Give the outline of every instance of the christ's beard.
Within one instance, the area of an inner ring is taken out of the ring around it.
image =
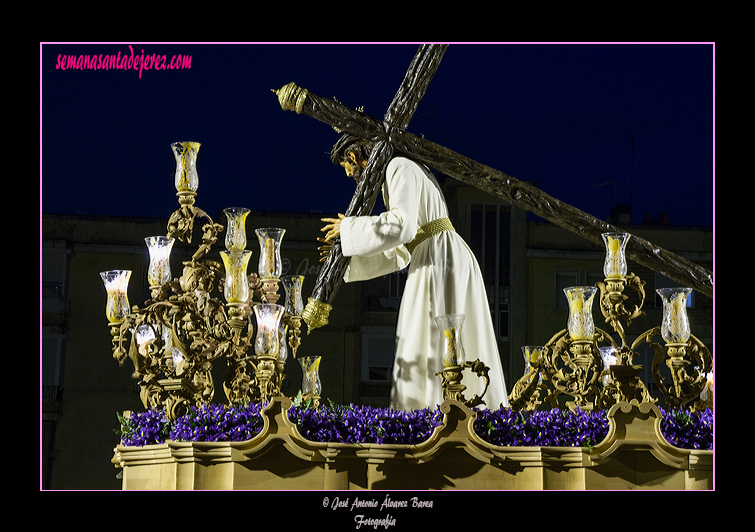
[[[351,177],[358,183],[360,180],[363,168],[362,169],[361,165],[356,164],[352,166],[352,172]]]

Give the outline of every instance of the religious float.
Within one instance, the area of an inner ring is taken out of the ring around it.
[[[316,442],[303,438],[287,414],[291,399],[276,398],[260,413],[264,428],[254,438],[239,442],[190,442],[170,441],[160,444],[116,447],[112,463],[123,468],[123,490],[486,490],[630,490],[634,489],[713,490],[712,451],[680,449],[667,443],[660,431],[661,415],[657,405],[620,402],[607,413],[610,426],[607,437],[594,447],[536,446],[497,446],[485,441],[472,429],[476,414],[461,402],[450,400],[440,405],[443,421],[423,443],[412,445],[397,444]]]
[[[466,398],[460,375],[467,370],[486,381],[486,368],[478,361],[464,359],[457,316],[438,319],[444,369],[439,375],[445,400],[411,439],[395,439],[386,424],[373,441],[317,435],[303,418],[333,411],[351,413],[357,408],[322,405],[317,357],[299,357],[304,377],[300,396],[291,399],[280,394],[286,357],[297,357],[303,325],[311,330],[328,322],[321,302],[306,310],[301,299],[301,276],[281,277],[280,249],[283,232],[274,228],[258,229],[259,253],[257,273],[247,274],[250,258],[244,224],[248,209],[227,209],[226,249],[219,252],[222,264],[207,257],[223,228],[194,205],[198,181],[196,166],[199,142],[182,142],[171,145],[176,161],[175,183],[180,207],[169,219],[167,236],[146,237],[150,260],[147,274],[152,297],[141,307],[128,305],[127,287],[131,271],[101,272],[107,293],[106,313],[112,337],[113,357],[120,363],[130,358],[145,411],[152,413],[159,439],[138,439],[148,431],[139,413],[121,416],[123,441],[115,447],[112,463],[122,469],[123,490],[290,489],[295,490],[504,489],[709,489],[713,489],[713,440],[684,449],[669,442],[667,417],[639,377],[641,366],[632,364],[637,346],[646,341],[653,349],[652,374],[669,407],[704,414],[703,429],[712,432],[712,355],[691,333],[685,307],[689,287],[660,292],[664,309],[662,323],[627,345],[623,324],[640,315],[645,296],[643,281],[627,271],[625,247],[631,236],[614,229],[601,234],[606,248],[605,280],[592,287],[572,287],[564,290],[570,306],[567,326],[543,346],[524,346],[525,373],[512,389],[509,408],[497,411],[523,431],[506,440],[510,426],[488,417],[492,411],[478,409],[485,397]],[[170,273],[170,250],[176,238],[190,242],[196,218],[206,218],[200,245],[177,279]],[[211,441],[191,417],[216,408],[215,424],[227,423],[225,441]],[[521,429],[540,412],[557,420],[579,418],[551,440],[542,439],[543,424]],[[214,387],[211,371],[213,362],[223,357],[228,368],[223,382],[226,404],[213,407]],[[594,326],[592,303],[598,293],[600,311],[613,330],[613,335]],[[640,305],[625,309],[626,287],[638,293]],[[584,416],[602,422],[602,429],[585,433]],[[285,288],[285,301],[280,305],[279,284]]]

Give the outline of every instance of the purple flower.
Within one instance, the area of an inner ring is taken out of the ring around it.
[[[668,411],[661,409],[663,417],[661,424],[661,431],[664,437],[670,444],[683,449],[692,449],[713,450],[713,412],[709,409],[692,412],[677,408]]]
[[[289,419],[296,424],[301,435],[308,440],[318,442],[400,444],[415,445],[427,440],[436,428],[442,424],[443,416],[439,408],[407,411],[356,405],[336,405],[332,403],[316,409],[298,404],[291,407],[288,412]],[[503,408],[496,410],[476,409],[475,432],[484,440],[496,446],[554,446],[591,447],[603,440],[608,432],[608,422],[605,411],[590,412],[555,409],[531,412]],[[133,413],[129,420],[118,416],[123,429],[115,432],[121,436],[124,445],[139,446],[164,442],[168,439],[176,441],[245,441],[259,434],[263,426],[261,411],[265,404],[251,403],[244,405],[227,405],[212,404],[195,407],[172,423],[167,420],[163,410],[152,409],[142,413]],[[712,450],[713,446],[713,414],[711,410],[696,412],[674,409],[670,411],[661,410],[663,417],[661,428],[663,435],[670,444],[680,448]]]
[[[175,441],[201,441],[206,442],[229,441],[244,441],[250,439],[260,432],[263,422],[260,412],[264,404],[256,403],[250,403],[246,405],[238,405],[230,406],[215,404],[203,405],[198,408],[193,406],[187,414],[176,419],[170,432],[170,438]]]
[[[590,412],[554,409],[534,412],[518,411],[506,407],[496,410],[477,410],[477,418],[474,424],[475,432],[485,441],[498,446],[581,446],[589,447],[598,443],[606,437],[608,430],[608,423],[604,412]]]
[[[163,443],[168,438],[170,430],[170,423],[165,414],[164,410],[154,408],[143,412],[133,412],[129,418],[125,418],[117,413],[117,416],[122,428],[115,431],[121,438],[123,445],[130,446],[140,446]]]
[[[289,411],[289,418],[297,424],[300,433],[308,440],[321,442],[356,443],[379,443],[417,444],[428,439],[434,429],[442,423],[442,414],[436,409],[425,409],[408,412],[376,407],[362,406],[352,404],[344,406],[332,404],[315,409],[293,406]]]

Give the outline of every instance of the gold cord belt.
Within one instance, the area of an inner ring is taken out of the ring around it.
[[[428,238],[445,231],[455,231],[455,230],[449,218],[441,218],[430,222],[422,226],[418,229],[414,239],[405,245],[406,249],[411,253],[422,242]]]

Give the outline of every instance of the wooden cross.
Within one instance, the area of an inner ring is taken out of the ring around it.
[[[448,45],[421,45],[412,62],[382,122],[348,108],[338,102],[320,97],[291,83],[276,91],[282,109],[304,114],[330,125],[339,130],[372,141],[374,147],[346,212],[347,216],[370,215],[385,178],[385,169],[395,151],[400,151],[446,175],[496,196],[598,244],[603,247],[602,233],[622,231],[550,196],[537,188],[406,131],[406,127],[437,69]],[[713,298],[713,272],[634,235],[628,242],[626,253],[628,258]],[[342,255],[339,237],[334,243],[319,275],[307,306],[316,314],[326,314],[322,319],[306,320],[310,330],[327,322],[327,313],[341,283],[349,260]]]

